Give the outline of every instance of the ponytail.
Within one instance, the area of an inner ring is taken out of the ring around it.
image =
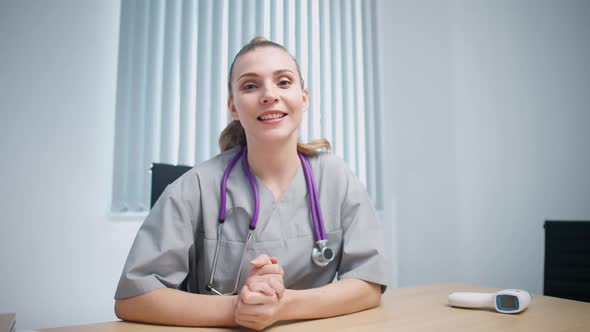
[[[317,155],[320,150],[323,150],[327,152],[331,152],[331,146],[328,140],[324,138],[319,138],[321,139],[316,139],[309,142],[305,143],[298,142],[297,146],[297,150],[303,154],[307,156],[313,156]]]
[[[219,142],[219,146],[222,153],[237,146],[246,146],[246,137],[244,129],[239,120],[233,120],[225,128],[220,135]]]

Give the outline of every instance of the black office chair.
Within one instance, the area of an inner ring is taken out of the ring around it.
[[[175,181],[179,177],[192,168],[191,166],[179,165],[174,165],[159,163],[152,163],[151,168],[151,203],[150,208],[152,208],[157,200],[168,185]]]
[[[544,278],[544,295],[557,297],[581,301],[590,302],[590,221],[546,221],[544,226],[545,230],[545,255]]]

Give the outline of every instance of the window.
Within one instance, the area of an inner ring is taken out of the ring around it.
[[[258,34],[285,46],[298,59],[306,85],[310,92],[310,109],[304,116],[300,132],[302,142],[325,136],[332,144],[334,153],[344,158],[365,185],[372,199],[380,207],[381,185],[377,180],[381,172],[379,150],[380,124],[378,85],[375,1],[257,0],[122,0],[117,91],[115,149],[112,212],[143,212],[149,209],[150,178],[149,167],[152,162],[189,165],[195,165],[219,153],[217,142],[219,135],[230,119],[226,108],[228,71],[234,56],[244,44]]]

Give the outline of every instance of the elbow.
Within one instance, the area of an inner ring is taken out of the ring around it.
[[[380,305],[382,293],[380,284],[358,279],[351,279],[358,283],[359,287],[357,288],[357,292],[355,296],[355,300],[358,306],[358,310],[365,310],[374,308]]]
[[[122,320],[129,320],[127,319],[128,317],[126,307],[126,299],[116,299],[115,302],[114,309],[116,317]]]
[[[126,298],[116,299],[114,308],[115,314],[120,320],[139,322],[145,322],[149,323],[152,322],[152,316],[154,305],[158,300],[153,297],[154,293],[145,293],[145,294],[133,296]]]
[[[122,320],[124,320],[123,315],[122,305],[121,304],[121,300],[117,299],[115,301],[114,310],[116,317]]]
[[[369,301],[368,308],[369,309],[374,308],[379,306],[381,301],[381,294],[379,293],[371,296]]]
[[[368,308],[374,308],[380,305],[382,292],[381,294],[381,285],[377,284],[370,283],[370,290],[368,293],[371,295],[367,296],[368,302]]]
[[[372,307],[373,308],[379,306],[381,302],[381,290],[379,289],[376,293],[374,297],[374,301]]]

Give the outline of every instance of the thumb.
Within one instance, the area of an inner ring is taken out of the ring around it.
[[[271,259],[268,255],[264,254],[262,254],[255,258],[254,260],[250,261],[250,264],[255,268],[259,268],[263,266],[268,264],[272,264],[272,260]]]

